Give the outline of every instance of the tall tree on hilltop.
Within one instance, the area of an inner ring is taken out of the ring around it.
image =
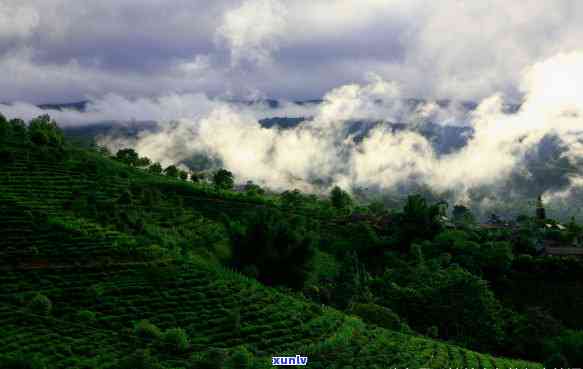
[[[234,178],[233,174],[229,171],[225,169],[220,169],[214,174],[213,179],[213,183],[217,188],[222,189],[232,189],[234,185]]]

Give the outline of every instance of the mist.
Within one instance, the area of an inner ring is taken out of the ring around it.
[[[427,188],[437,197],[469,206],[481,214],[498,210],[513,213],[530,208],[535,197],[541,193],[551,211],[573,201],[581,187],[583,177],[578,165],[582,156],[583,66],[583,52],[572,52],[558,55],[534,64],[523,71],[519,87],[524,97],[517,112],[508,112],[504,95],[496,94],[482,100],[474,110],[462,110],[459,104],[441,105],[434,101],[425,101],[412,107],[402,95],[400,85],[372,75],[367,83],[344,85],[329,91],[321,103],[307,107],[289,103],[271,111],[263,104],[239,106],[198,96],[198,108],[172,109],[172,119],[159,119],[157,132],[143,132],[131,140],[121,137],[102,137],[99,143],[115,150],[122,147],[133,147],[141,154],[166,165],[185,162],[194,155],[207,156],[233,172],[239,182],[251,181],[275,190],[295,188],[308,192],[325,193],[336,184],[349,191],[364,190],[370,197],[387,195],[402,196],[415,189]],[[471,131],[463,147],[445,154],[437,151],[430,139],[418,131],[428,124],[471,127]],[[263,128],[257,119],[268,116],[307,116],[311,117],[291,129]],[[159,99],[147,113],[157,118],[165,116],[164,99]],[[556,216],[578,215],[575,205],[559,212]],[[395,130],[391,123],[406,123],[406,129]],[[365,123],[366,130],[354,129],[354,122]],[[114,107],[118,112],[128,108],[122,104]]]

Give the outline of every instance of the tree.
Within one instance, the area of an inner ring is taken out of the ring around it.
[[[562,353],[561,357],[554,357],[556,358],[549,357],[548,362],[554,365],[560,364],[564,366],[546,366],[549,367],[558,367],[569,368],[568,364],[572,364],[574,366],[575,363],[579,364],[583,362],[583,331],[579,330],[572,330],[568,329],[563,331],[555,337],[548,339],[546,345],[545,350],[550,357],[554,353]],[[549,335],[547,334],[547,339]]]
[[[179,175],[180,179],[184,180],[184,181],[188,180],[188,174],[187,172],[183,170],[179,170]]]
[[[162,167],[160,164],[161,163],[154,163],[149,166],[147,170],[149,173],[159,175],[163,172]]]
[[[252,182],[253,181],[248,181],[245,186],[244,189],[247,194],[252,195],[263,195],[265,192],[265,190],[258,185]]]
[[[136,166],[142,168],[150,167],[151,161],[149,158],[145,157],[140,157],[136,162]]]
[[[5,140],[9,133],[9,125],[7,120],[4,115],[3,116],[0,112],[0,142],[2,142]]]
[[[330,199],[332,204],[336,209],[343,210],[349,209],[352,205],[352,200],[349,194],[336,185],[331,191],[330,195]]]
[[[335,291],[333,297],[337,306],[343,310],[355,302],[369,302],[363,300],[366,300],[368,292],[368,275],[363,265],[359,262],[357,254],[354,252],[350,252],[344,255],[341,267],[337,278]]]
[[[430,268],[415,265],[407,270],[388,270],[383,277],[376,279],[373,283],[373,288],[380,304],[391,309],[404,319],[418,332],[426,332],[431,326],[437,326],[439,338],[456,340],[467,344],[475,349],[490,351],[500,345],[503,334],[503,307],[490,289],[486,281],[457,266]]]
[[[197,172],[192,172],[190,176],[191,181],[195,183],[199,183],[200,182],[205,178],[203,173]]]
[[[161,338],[162,334],[159,328],[155,325],[151,323],[147,320],[142,320],[134,325],[134,334],[141,339],[148,342],[156,342]]]
[[[417,241],[431,240],[442,230],[442,226],[439,217],[442,206],[438,204],[428,205],[425,199],[420,195],[412,195],[408,197],[402,212],[395,217],[395,221],[390,226],[389,233],[392,233],[391,243],[397,248],[402,251],[409,251],[411,244]]]
[[[61,147],[64,142],[64,136],[62,132],[55,121],[51,119],[49,115],[44,115],[36,118],[32,120],[29,124],[29,134],[32,140],[37,132],[43,132],[47,139],[47,144],[54,147]]]
[[[213,182],[216,187],[220,189],[232,189],[234,185],[234,178],[233,174],[229,171],[225,169],[220,169],[214,174],[213,178]]]
[[[303,204],[306,200],[306,196],[302,194],[301,190],[295,189],[291,191],[287,190],[281,193],[280,197],[282,205],[286,207],[298,207]]]
[[[251,352],[243,346],[241,346],[236,348],[229,358],[227,362],[227,369],[245,369],[250,368],[253,360],[253,356]]]
[[[566,358],[563,354],[559,352],[555,352],[545,360],[544,365],[545,368],[569,368],[569,364]]]
[[[162,342],[167,349],[172,352],[177,353],[183,353],[188,349],[189,345],[189,340],[188,336],[184,330],[180,328],[172,328],[165,331],[162,336]]]
[[[37,294],[30,303],[29,307],[32,312],[36,314],[43,315],[49,315],[51,311],[52,307],[52,303],[50,299],[44,295],[40,294]]]
[[[133,149],[129,148],[125,148],[127,149],[122,149],[117,152],[115,159],[121,162],[131,166],[137,166],[137,165],[139,161],[139,156],[137,152]]]
[[[179,172],[178,168],[174,165],[171,165],[164,169],[164,174],[169,177],[174,178],[178,178],[179,174]]]
[[[257,279],[268,285],[282,285],[301,290],[311,268],[311,261],[314,255],[314,247],[316,240],[315,234],[308,229],[305,218],[301,217],[290,217],[277,210],[266,209],[258,211],[248,218],[250,223],[243,225],[230,222],[228,229],[232,247],[232,266],[242,271],[249,266],[254,266],[257,271]]]
[[[96,149],[98,153],[102,156],[107,158],[111,157],[111,153],[109,149],[105,146],[97,146]]]
[[[9,130],[13,135],[14,137],[18,139],[25,140],[27,137],[27,130],[25,122],[21,119],[13,119],[9,121]]]
[[[51,119],[49,115],[43,115],[33,119],[29,123],[28,132],[32,142],[40,146],[49,145],[55,147],[61,147],[64,142],[64,135],[57,125],[55,121]]]
[[[474,217],[470,210],[466,207],[462,205],[455,205],[453,209],[452,215],[453,217],[453,221],[458,224],[464,224],[473,223],[474,221]]]

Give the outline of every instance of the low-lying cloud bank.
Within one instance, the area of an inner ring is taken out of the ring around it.
[[[562,53],[528,67],[521,77],[520,89],[524,98],[518,111],[509,113],[503,96],[496,94],[481,101],[475,110],[468,110],[460,104],[439,104],[435,102],[407,103],[402,95],[400,86],[371,75],[368,83],[344,85],[328,92],[321,103],[304,105],[286,103],[274,108],[263,103],[247,104],[209,98],[203,94],[171,95],[154,99],[129,100],[116,95],[109,95],[90,104],[84,112],[50,112],[57,120],[67,124],[80,124],[98,121],[120,121],[145,120],[157,122],[158,130],[141,132],[137,137],[102,137],[99,143],[110,148],[133,147],[141,154],[165,165],[188,162],[193,156],[203,155],[214,159],[233,172],[240,182],[250,180],[277,190],[293,188],[322,193],[337,184],[349,190],[366,189],[371,193],[401,194],[411,189],[428,188],[453,202],[464,203],[484,212],[510,203],[525,206],[523,200],[531,200],[541,192],[552,205],[569,204],[560,215],[576,215],[577,201],[583,185],[583,172],[578,169],[583,152],[583,52]],[[417,129],[430,123],[448,126],[469,126],[473,129],[463,148],[447,153],[437,152],[431,140]],[[272,116],[311,117],[290,129],[264,128],[257,120]],[[0,105],[4,115],[31,117],[44,112],[25,104]],[[408,128],[395,130],[390,123],[406,123]]]
[[[347,189],[362,188],[383,191],[423,186],[448,196],[455,201],[488,208],[511,199],[530,199],[542,192],[551,203],[573,197],[580,189],[583,174],[577,168],[583,155],[583,52],[561,54],[533,65],[524,71],[520,87],[524,95],[523,103],[516,113],[506,113],[503,96],[495,95],[485,99],[470,113],[450,107],[444,108],[435,103],[424,103],[411,110],[401,97],[398,85],[373,77],[369,83],[342,86],[327,93],[322,104],[311,107],[311,119],[292,129],[281,130],[264,128],[257,122],[258,110],[235,108],[229,104],[214,102],[207,106],[208,110],[197,117],[178,119],[172,124],[161,123],[159,132],[143,134],[131,142],[105,139],[101,142],[111,147],[133,146],[142,154],[167,164],[186,160],[194,154],[203,154],[218,159],[242,181],[249,180],[277,189],[295,187],[308,191],[326,190],[335,183]],[[351,131],[353,121],[380,121],[388,122],[405,122],[412,127],[430,121],[446,124],[470,124],[474,132],[462,149],[442,155],[437,154],[428,139],[415,130],[393,130],[389,124],[375,124],[361,139],[355,140],[356,133]]]

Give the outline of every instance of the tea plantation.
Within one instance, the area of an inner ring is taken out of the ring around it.
[[[12,138],[0,143],[0,368],[269,368],[272,356],[309,356],[308,368],[539,368],[543,365],[482,354],[443,341],[430,339],[408,330],[396,331],[365,323],[360,318],[306,298],[301,292],[267,286],[230,268],[223,262],[229,258],[228,239],[224,237],[226,224],[243,220],[251,209],[281,207],[270,194],[259,197],[150,173],[146,170],[119,162],[95,150],[66,146],[37,145]],[[312,215],[312,220],[331,237],[338,234],[335,224],[321,219],[326,210],[294,210]]]

